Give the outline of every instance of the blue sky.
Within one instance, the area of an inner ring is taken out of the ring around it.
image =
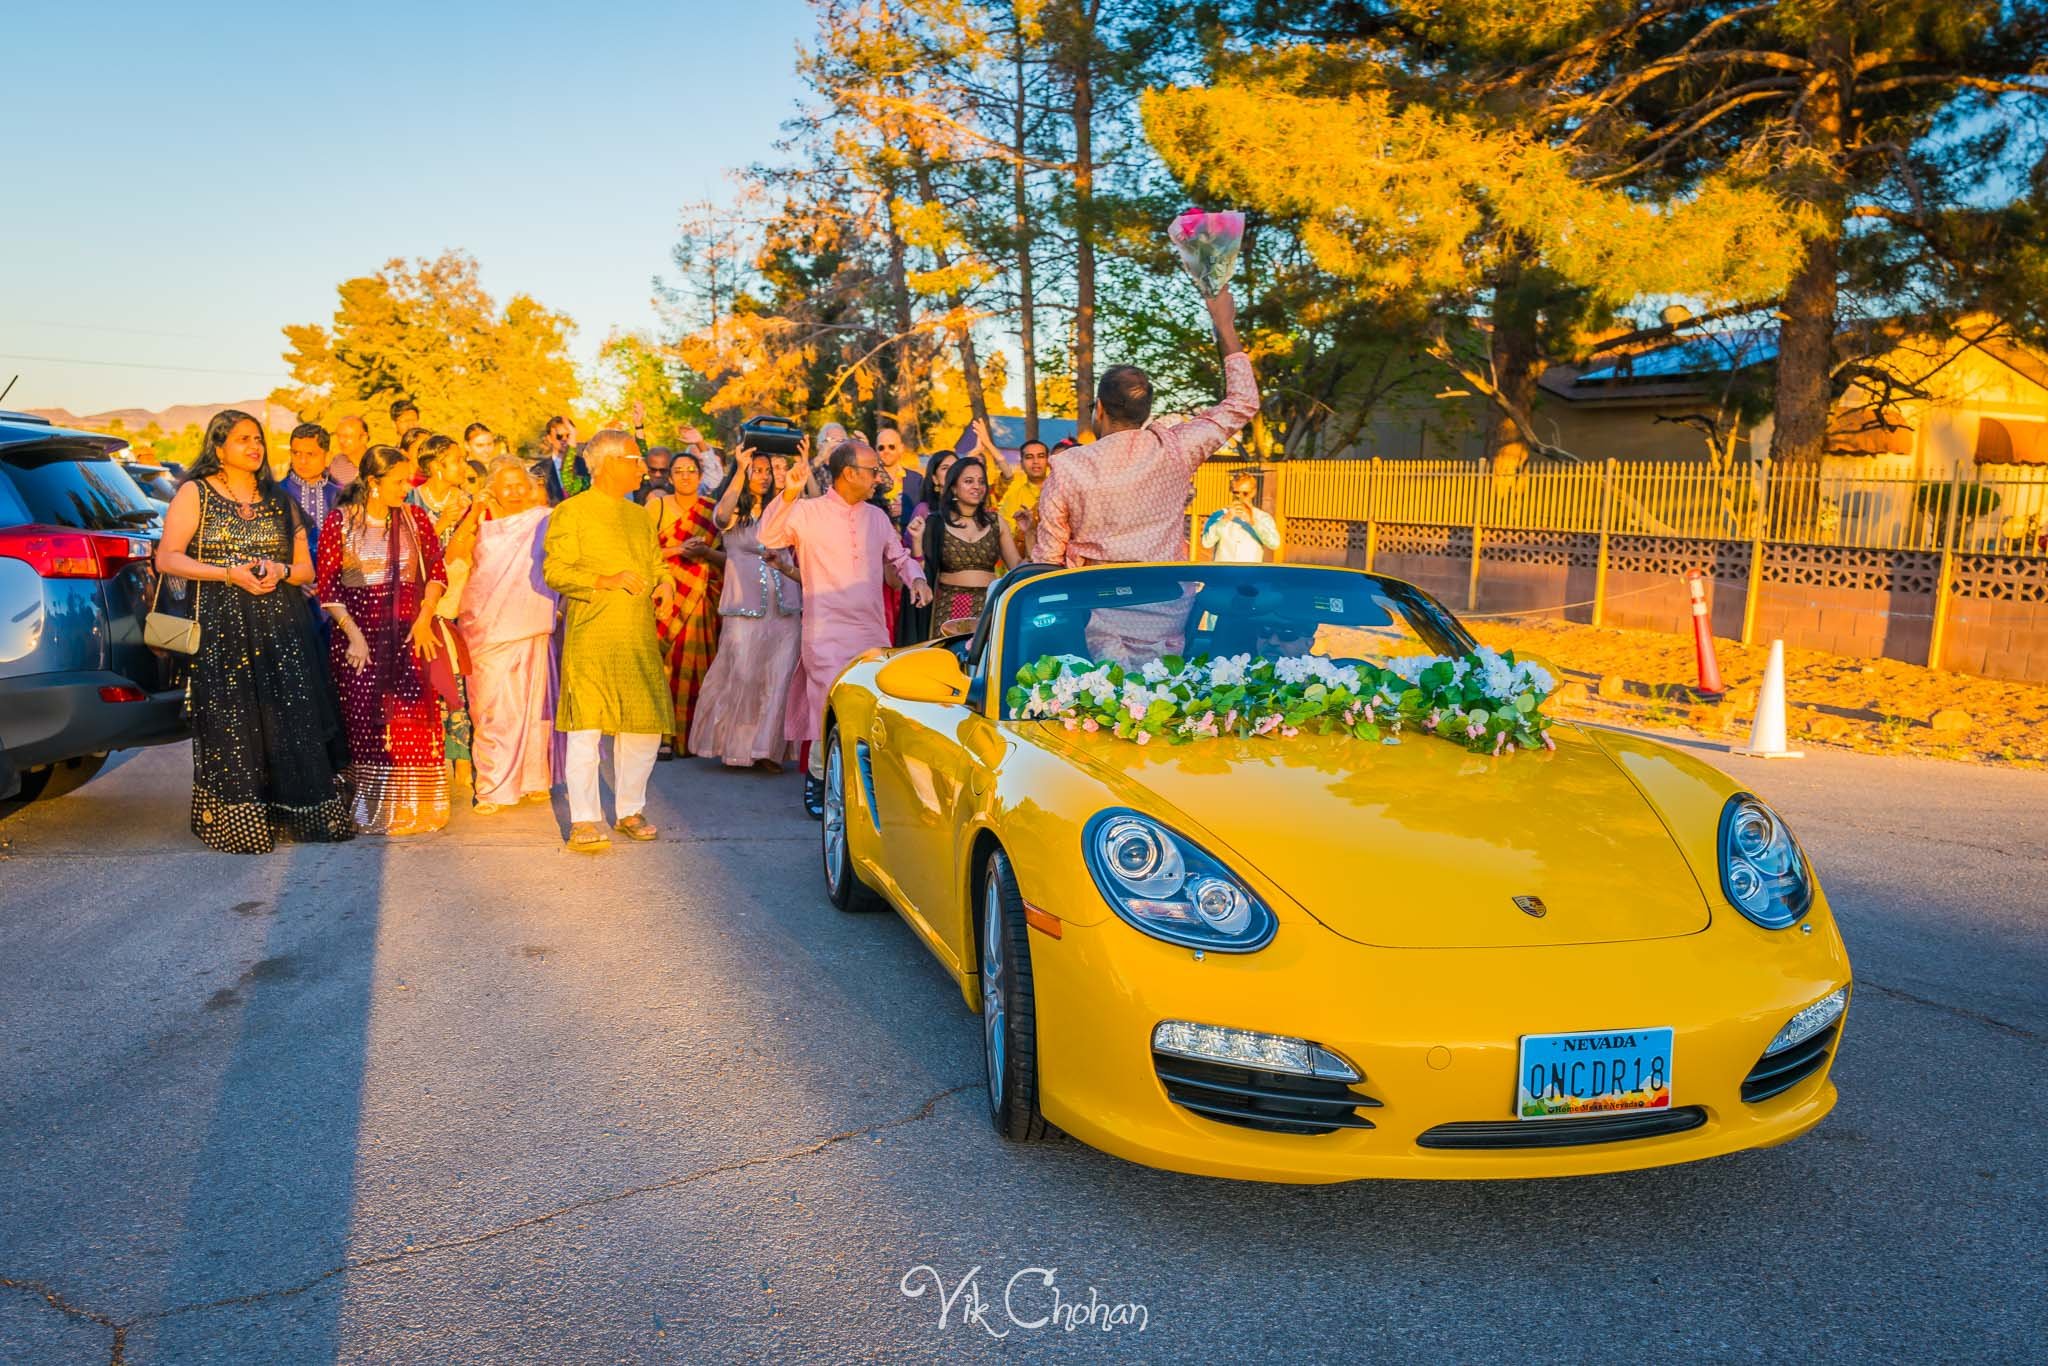
[[[0,386],[22,374],[5,406],[93,410],[256,397],[282,378],[282,324],[329,321],[338,283],[390,259],[468,249],[496,298],[523,291],[577,319],[576,355],[586,362],[609,329],[652,326],[650,278],[666,269],[680,205],[726,194],[725,171],[770,156],[778,125],[800,95],[793,54],[812,26],[804,0],[640,0],[539,5],[436,0],[330,6],[119,2],[13,6],[0,25],[9,56],[0,86],[0,128],[7,129],[0,214]]]

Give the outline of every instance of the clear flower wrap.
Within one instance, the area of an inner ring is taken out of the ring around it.
[[[1234,272],[1244,233],[1244,215],[1236,211],[1207,211],[1192,207],[1177,216],[1169,227],[1168,235],[1185,269],[1205,298],[1213,298],[1227,287]]]

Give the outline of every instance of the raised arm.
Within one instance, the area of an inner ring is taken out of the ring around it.
[[[1200,540],[1203,547],[1213,549],[1220,541],[1224,529],[1228,522],[1228,509],[1217,509],[1205,520]]]
[[[1198,466],[1249,422],[1260,407],[1256,377],[1249,358],[1244,352],[1236,330],[1234,303],[1227,288],[1207,303],[1223,357],[1225,393],[1221,402],[1163,433],[1163,443],[1191,477]]]
[[[759,540],[764,548],[796,547],[800,541],[801,526],[797,511],[804,494],[804,485],[793,472],[783,492],[770,501],[760,520]]]
[[[723,531],[730,531],[737,514],[737,505],[741,492],[747,485],[752,453],[751,448],[743,444],[734,451],[734,477],[727,480],[713,511],[713,522]]]

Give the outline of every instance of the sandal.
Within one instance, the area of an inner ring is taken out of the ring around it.
[[[611,842],[601,825],[594,822],[577,822],[572,824],[566,846],[570,851],[594,853],[608,850]]]
[[[655,840],[658,836],[658,829],[648,821],[643,814],[637,813],[619,820],[614,827],[617,832],[633,840],[643,842]]]

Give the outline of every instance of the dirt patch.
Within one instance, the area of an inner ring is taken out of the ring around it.
[[[1865,752],[1907,754],[2018,767],[2048,767],[2048,687],[1940,672],[1890,659],[1865,659],[1786,648],[1787,734],[1794,748],[1828,745]],[[1597,628],[1533,616],[1469,622],[1474,634],[1484,645],[1541,654],[1563,671],[1563,687],[1545,708],[1553,716],[1692,732],[1720,741],[1747,740],[1769,645],[1746,647],[1729,640],[1714,642],[1726,695],[1717,705],[1694,692],[1698,672],[1690,638],[1662,632]]]

